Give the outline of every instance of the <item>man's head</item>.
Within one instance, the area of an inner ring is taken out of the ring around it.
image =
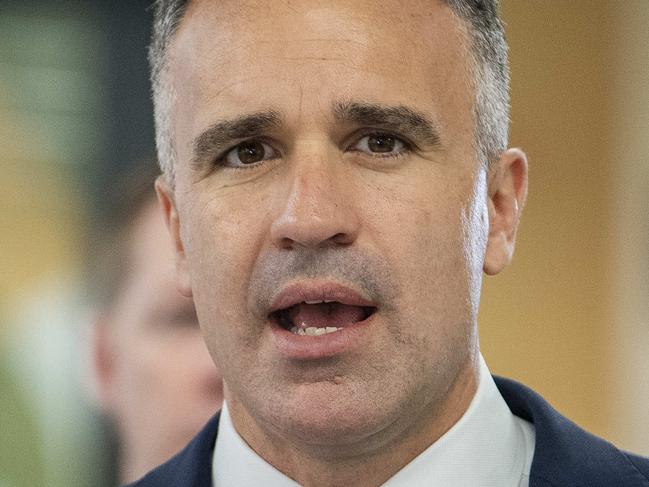
[[[225,377],[227,399],[235,425],[246,441],[272,463],[304,480],[304,457],[297,461],[296,450],[322,461],[339,462],[396,452],[406,455],[420,451],[460,418],[475,390],[478,347],[476,321],[483,270],[497,274],[509,261],[526,188],[526,160],[519,150],[506,150],[506,100],[488,99],[503,109],[491,110],[477,126],[498,127],[485,165],[476,138],[475,112],[486,91],[474,87],[476,43],[461,15],[466,4],[416,0],[381,2],[366,0],[322,2],[208,1],[190,1],[166,47],[164,70],[153,73],[160,81],[157,103],[168,102],[166,115],[157,117],[160,138],[167,129],[174,155],[174,179],[159,179],[157,189],[175,243],[178,279],[185,294],[193,297],[209,351]],[[492,8],[484,8],[485,23],[499,32]],[[496,67],[506,79],[504,56]]]
[[[222,399],[222,387],[220,377],[208,355],[201,337],[192,300],[182,296],[176,288],[173,269],[173,253],[163,219],[156,204],[153,190],[154,172],[142,166],[142,175],[132,170],[128,183],[120,184],[115,196],[111,217],[104,219],[99,242],[95,245],[94,266],[100,306],[98,323],[94,330],[94,357],[99,397],[102,406],[115,422],[119,438],[121,481],[132,481],[180,450],[220,406]]]

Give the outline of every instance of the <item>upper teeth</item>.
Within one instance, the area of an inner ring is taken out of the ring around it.
[[[292,327],[290,331],[295,334],[300,335],[317,336],[335,332],[340,330],[343,328],[331,327],[308,327],[306,328]]]
[[[334,300],[305,300],[304,302],[307,304],[313,304],[330,303],[336,301]]]

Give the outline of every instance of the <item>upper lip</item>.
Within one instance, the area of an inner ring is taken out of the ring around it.
[[[330,281],[303,281],[289,284],[280,291],[275,297],[269,310],[269,314],[292,307],[297,304],[304,302],[335,301],[346,305],[364,307],[376,307],[376,304],[366,297],[360,292],[348,286]]]

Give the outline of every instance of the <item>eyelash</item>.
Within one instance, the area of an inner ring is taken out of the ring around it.
[[[215,164],[229,169],[238,170],[246,170],[253,169],[264,163],[281,157],[281,151],[276,149],[264,139],[257,139],[253,138],[239,142],[239,143],[227,149],[215,159]],[[346,146],[346,151],[362,153],[374,158],[387,159],[391,158],[396,159],[403,157],[411,152],[415,149],[414,145],[407,139],[386,131],[374,131],[357,134],[354,138],[354,142]],[[247,165],[235,166],[229,166],[226,161],[227,158],[230,153],[245,144],[251,144],[258,143],[272,148],[276,156]],[[369,137],[379,137],[392,138],[403,146],[402,150],[395,154],[387,154],[375,153],[372,155],[357,149],[352,148],[364,139]]]
[[[405,156],[413,151],[416,147],[409,140],[403,137],[387,131],[373,131],[369,132],[362,132],[354,137],[354,142],[350,144],[346,150],[349,151],[365,153],[363,151],[357,150],[352,150],[353,146],[357,145],[360,141],[367,137],[385,137],[394,139],[403,145],[403,149],[395,154],[387,154],[375,153],[368,156],[375,158],[382,158],[386,159],[391,158],[397,159]]]
[[[253,169],[264,163],[281,157],[281,151],[275,149],[273,145],[263,138],[252,138],[250,139],[244,140],[230,147],[221,153],[215,160],[214,164],[231,170],[248,170]],[[235,166],[229,166],[227,163],[227,158],[230,153],[246,144],[251,144],[253,143],[258,143],[272,148],[273,152],[278,155],[271,158],[247,165]]]

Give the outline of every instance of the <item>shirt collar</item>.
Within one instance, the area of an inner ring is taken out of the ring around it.
[[[460,487],[495,487],[508,486],[517,487],[527,485],[534,449],[534,430],[533,425],[513,415],[498,390],[486,364],[480,355],[479,383],[476,393],[464,415],[440,438],[386,482],[385,487],[447,486]],[[226,403],[224,404],[220,419],[212,466],[213,487],[250,487],[262,485],[270,487],[294,487],[299,485],[264,460],[245,443],[233,426]]]
[[[268,463],[253,450],[248,445],[236,431],[232,422],[226,402],[224,402],[220,415],[218,430],[212,464],[212,487],[257,487],[262,485],[269,487],[299,487],[299,484],[295,482]]]

